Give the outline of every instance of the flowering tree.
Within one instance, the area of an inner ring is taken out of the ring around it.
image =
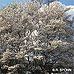
[[[45,4],[49,5],[51,2],[56,1],[60,1],[58,0],[35,0],[41,2],[39,3],[41,4]],[[34,0],[30,0],[33,1],[34,1]]]
[[[21,2],[17,3],[12,3],[8,6],[1,10],[0,15],[0,51],[0,69],[1,73],[6,74],[24,74],[28,73],[33,74],[42,74],[51,73],[52,68],[58,67],[68,67],[73,68],[73,50],[74,48],[73,43],[74,41],[72,37],[74,35],[73,32],[72,28],[69,26],[67,26],[65,21],[63,21],[63,16],[65,15],[65,11],[69,10],[68,9],[64,9],[59,5],[57,1],[54,2],[49,5],[50,6],[44,5],[40,8],[40,3],[36,1],[32,1],[34,2],[26,2],[24,6]],[[52,5],[55,4],[54,6]],[[66,66],[65,64],[66,62]],[[71,64],[72,62],[72,66]]]

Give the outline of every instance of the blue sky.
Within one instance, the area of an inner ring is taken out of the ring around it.
[[[5,5],[6,6],[10,4],[13,0],[5,0],[0,0],[0,8],[1,10],[1,6]],[[66,5],[74,5],[74,0],[58,0],[61,2]],[[23,0],[14,0],[15,1],[22,1],[23,3]]]
[[[58,0],[61,2],[66,5],[74,5],[74,0]]]

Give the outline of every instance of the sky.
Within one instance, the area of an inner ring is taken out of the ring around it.
[[[6,5],[4,6],[8,6],[13,0],[4,0],[0,0],[0,8],[1,10],[1,6]],[[59,0],[60,2],[66,5],[74,5],[74,0]],[[17,1],[22,1],[23,3],[23,0],[14,0],[16,2]]]
[[[60,2],[66,5],[74,5],[74,0],[59,0]]]

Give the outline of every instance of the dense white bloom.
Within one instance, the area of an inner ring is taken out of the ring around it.
[[[48,7],[49,6],[45,4],[43,5],[42,6],[39,10],[39,12],[44,12]]]
[[[50,7],[54,7],[58,6],[59,9],[59,6],[62,10],[64,7],[64,6],[61,2],[57,1],[55,1],[49,4]]]

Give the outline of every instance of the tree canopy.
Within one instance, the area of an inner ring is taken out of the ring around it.
[[[33,74],[44,74],[48,73],[51,74],[52,69],[55,68],[74,68],[73,60],[74,54],[74,42],[73,35],[74,37],[73,29],[65,23],[67,22],[65,20],[64,22],[63,16],[67,15],[65,13],[65,12],[70,9],[65,9],[61,6],[60,6],[58,1],[55,1],[48,6],[49,5],[42,5],[40,9],[40,3],[37,1],[30,2],[32,1],[28,2],[25,2],[23,5],[21,2],[17,3],[14,2],[0,11],[0,59],[0,72],[4,74],[24,74],[28,73]]]

